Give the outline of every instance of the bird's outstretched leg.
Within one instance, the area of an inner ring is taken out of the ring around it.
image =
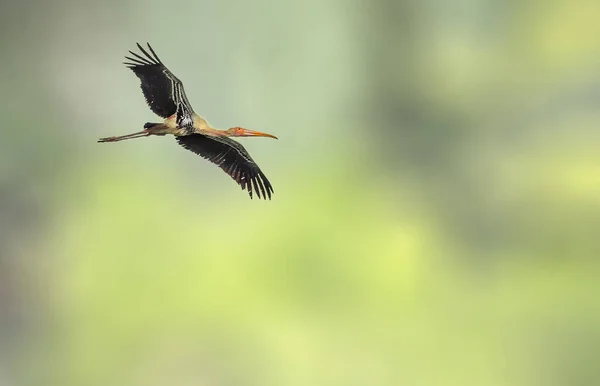
[[[99,139],[98,142],[115,142],[130,139],[144,137],[148,136],[152,134],[149,130],[145,129],[145,130],[127,135],[119,136],[108,137]]]

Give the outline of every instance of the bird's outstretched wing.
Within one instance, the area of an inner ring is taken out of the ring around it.
[[[125,56],[128,61],[123,63],[134,72],[141,81],[141,88],[147,103],[152,111],[165,119],[177,113],[177,124],[181,127],[191,126],[193,123],[193,110],[186,96],[182,82],[163,64],[149,44],[148,45],[149,52],[144,49],[139,43],[136,43],[143,56],[133,52],[129,51],[132,56]]]
[[[259,198],[267,199],[271,200],[271,195],[274,191],[269,181],[241,144],[227,137],[215,136],[208,136],[200,134],[194,134],[185,136],[177,136],[176,139],[181,146],[199,155],[220,167],[224,171],[229,175],[241,186],[242,190],[246,189],[252,199],[254,189]]]

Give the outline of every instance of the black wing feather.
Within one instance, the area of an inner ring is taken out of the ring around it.
[[[176,139],[181,146],[199,155],[220,167],[224,171],[229,175],[241,186],[242,190],[246,189],[252,199],[254,190],[259,198],[267,199],[271,200],[271,195],[274,191],[269,181],[245,149],[241,144],[227,137],[207,136],[200,134],[193,134],[184,136],[177,136]]]
[[[141,87],[146,101],[151,110],[156,114],[164,118],[177,114],[177,121],[180,127],[191,124],[192,118],[193,110],[186,96],[182,82],[166,67],[158,57],[152,47],[148,44],[149,52],[138,43],[137,46],[144,56],[131,51],[128,52],[132,55],[124,57],[129,61],[123,63],[134,72],[141,82]]]

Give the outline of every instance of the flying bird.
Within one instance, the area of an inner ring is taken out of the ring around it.
[[[137,42],[137,46],[143,55],[130,51],[131,56],[126,56],[127,62],[123,62],[140,79],[142,92],[148,105],[153,112],[164,119],[161,123],[146,122],[142,131],[125,135],[102,138],[97,142],[113,142],[155,135],[163,136],[171,133],[182,147],[197,154],[218,166],[236,181],[252,198],[254,191],[259,198],[270,199],[274,191],[270,182],[242,145],[230,137],[267,137],[278,139],[273,135],[238,127],[234,127],[227,130],[219,130],[212,127],[205,119],[194,112],[186,96],[182,82],[165,66],[147,42],[147,51]]]

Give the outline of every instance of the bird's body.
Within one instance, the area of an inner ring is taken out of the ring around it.
[[[209,125],[205,119],[195,114],[192,115],[192,124],[189,126],[184,126],[182,127],[177,124],[177,119],[175,114],[167,118],[161,123],[151,123],[149,122],[144,125],[144,129],[150,129],[154,135],[163,135],[170,134],[176,136],[183,136],[195,133],[203,133],[209,135],[213,134],[213,129],[215,135],[220,135],[216,132],[222,132],[219,130],[215,130]]]
[[[271,198],[273,189],[269,181],[242,145],[228,137],[257,136],[278,138],[273,135],[250,130],[239,127],[234,127],[227,130],[219,130],[214,128],[202,117],[195,113],[186,97],[182,82],[171,73],[148,44],[149,53],[138,44],[139,48],[145,57],[130,51],[133,57],[125,57],[130,61],[125,63],[138,77],[141,81],[141,87],[145,98],[151,110],[165,120],[159,123],[146,123],[142,131],[122,136],[102,138],[98,142],[112,142],[154,135],[162,136],[167,135],[174,135],[181,146],[199,155],[220,167],[236,181],[242,188],[247,190],[252,199],[254,190],[259,198]]]

